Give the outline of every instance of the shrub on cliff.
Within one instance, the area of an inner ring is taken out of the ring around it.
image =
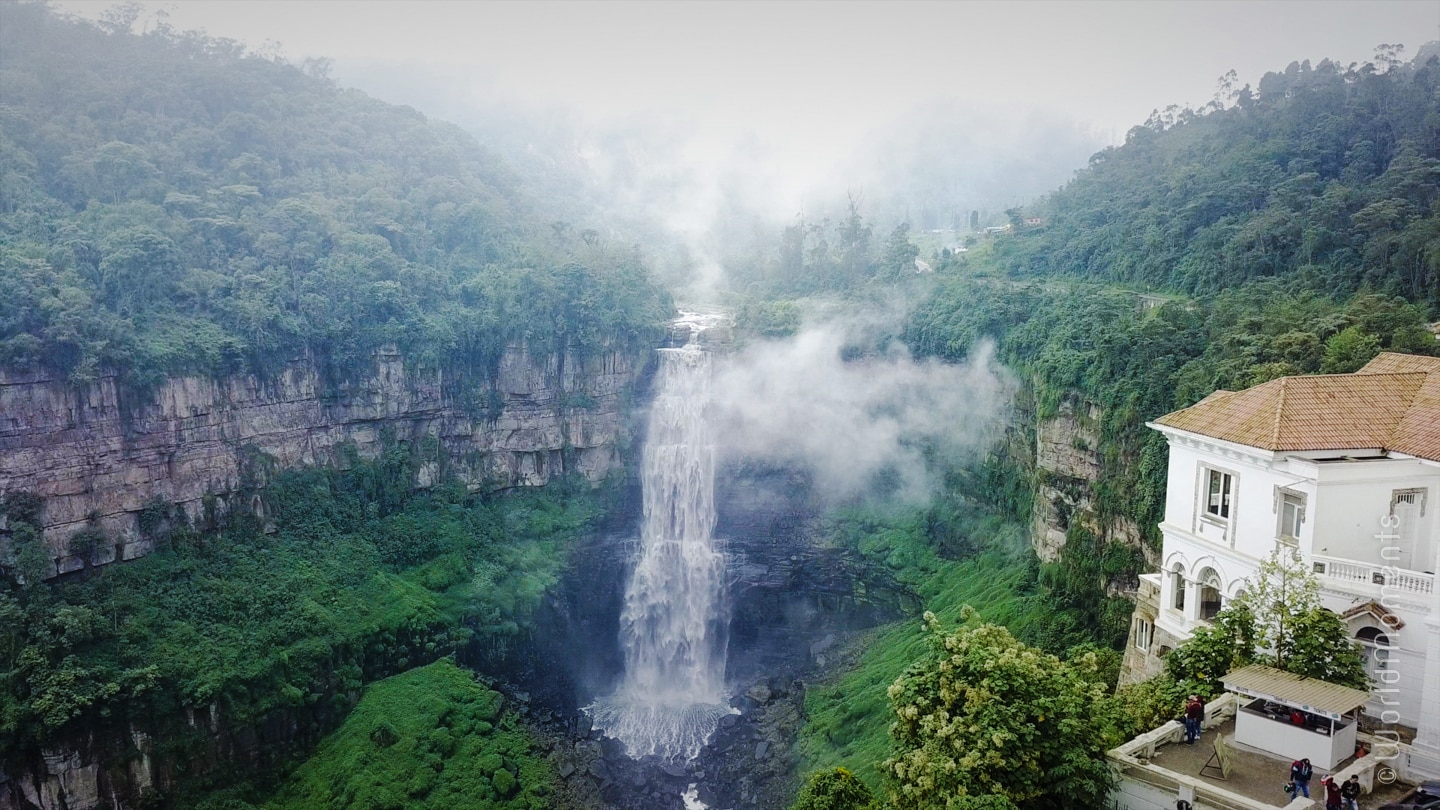
[[[476,682],[474,677],[445,659],[373,684],[339,730],[325,739],[312,757],[296,771],[265,808],[324,807],[339,810],[379,807],[456,810],[502,808],[549,810],[556,780],[529,736],[510,716],[500,714],[502,696]]]
[[[842,766],[833,769],[817,771],[811,774],[789,810],[867,810],[873,807],[874,797],[869,788],[853,774]]]
[[[953,810],[961,800],[993,806],[996,796],[1022,809],[1050,807],[1099,807],[1114,783],[1103,753],[1113,739],[1104,687],[1087,677],[1080,669],[1094,663],[1086,658],[1071,664],[1020,643],[1005,628],[991,624],[969,624],[947,633],[933,614],[925,614],[929,651],[888,689],[896,720],[890,729],[895,751],[883,766],[890,780],[889,805],[898,810]],[[972,623],[976,614],[967,609],[961,619]]]

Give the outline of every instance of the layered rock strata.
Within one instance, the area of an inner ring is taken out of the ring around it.
[[[582,359],[561,353],[537,359],[519,345],[508,347],[493,372],[476,381],[448,380],[443,369],[418,370],[395,350],[376,353],[370,372],[346,382],[328,382],[315,363],[297,359],[274,376],[174,377],[144,396],[129,395],[113,376],[80,387],[42,374],[0,373],[0,496],[25,492],[41,498],[43,530],[54,574],[144,556],[154,545],[139,529],[139,515],[149,504],[175,504],[196,521],[209,509],[249,508],[264,516],[263,484],[269,471],[378,457],[392,443],[405,440],[421,455],[414,484],[424,487],[451,476],[477,491],[543,485],[554,476],[575,473],[596,481],[620,466],[619,450],[627,433],[628,403],[644,361],[613,351]],[[74,548],[73,537],[88,526],[100,529],[107,540],[98,547]]]

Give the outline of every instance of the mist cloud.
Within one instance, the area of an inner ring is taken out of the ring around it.
[[[927,460],[927,447],[950,459],[972,457],[996,440],[1008,417],[1013,384],[1007,372],[995,360],[992,344],[977,346],[965,364],[946,364],[932,359],[916,360],[898,342],[881,355],[848,360],[843,356],[852,336],[843,324],[832,323],[809,327],[791,339],[755,344],[718,362],[712,390],[721,428],[717,433],[727,453],[740,458],[801,465],[812,473],[818,493],[827,499],[842,500],[864,495],[882,475],[897,484],[899,497],[920,502],[935,490],[934,470]]]

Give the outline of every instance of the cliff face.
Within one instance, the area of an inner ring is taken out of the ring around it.
[[[1102,414],[1096,405],[1062,401],[1057,414],[1039,420],[1036,426],[1036,462],[1037,476],[1031,532],[1032,543],[1041,561],[1054,561],[1065,544],[1067,531],[1072,521],[1083,521],[1097,535],[1143,549],[1141,529],[1132,521],[1119,516],[1108,526],[1098,525],[1091,493],[1101,474],[1099,423]]]
[[[313,362],[295,361],[274,377],[175,378],[134,402],[112,377],[79,387],[46,376],[0,372],[0,494],[27,492],[42,498],[41,519],[54,573],[82,569],[86,562],[70,538],[91,525],[103,530],[106,540],[100,548],[85,549],[91,565],[133,559],[153,550],[139,528],[140,511],[155,502],[174,503],[199,520],[209,504],[218,511],[248,507],[264,517],[263,489],[237,504],[245,483],[263,485],[266,470],[315,465],[345,465],[352,452],[362,459],[378,456],[391,441],[404,440],[426,449],[414,483],[426,487],[451,474],[474,490],[544,485],[551,477],[574,472],[596,481],[620,466],[619,448],[627,434],[628,403],[644,362],[616,351],[581,360],[560,353],[537,361],[520,346],[510,346],[490,378],[458,386],[437,370],[416,371],[395,351],[376,354],[372,373],[352,382],[327,383]]]

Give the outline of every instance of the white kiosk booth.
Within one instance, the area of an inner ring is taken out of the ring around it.
[[[1308,758],[1316,769],[1330,770],[1355,753],[1358,713],[1372,696],[1367,692],[1297,675],[1266,666],[1252,665],[1231,672],[1221,679],[1227,691],[1253,699],[1248,702],[1241,700],[1236,713],[1235,742],[1278,755],[1285,760]]]

